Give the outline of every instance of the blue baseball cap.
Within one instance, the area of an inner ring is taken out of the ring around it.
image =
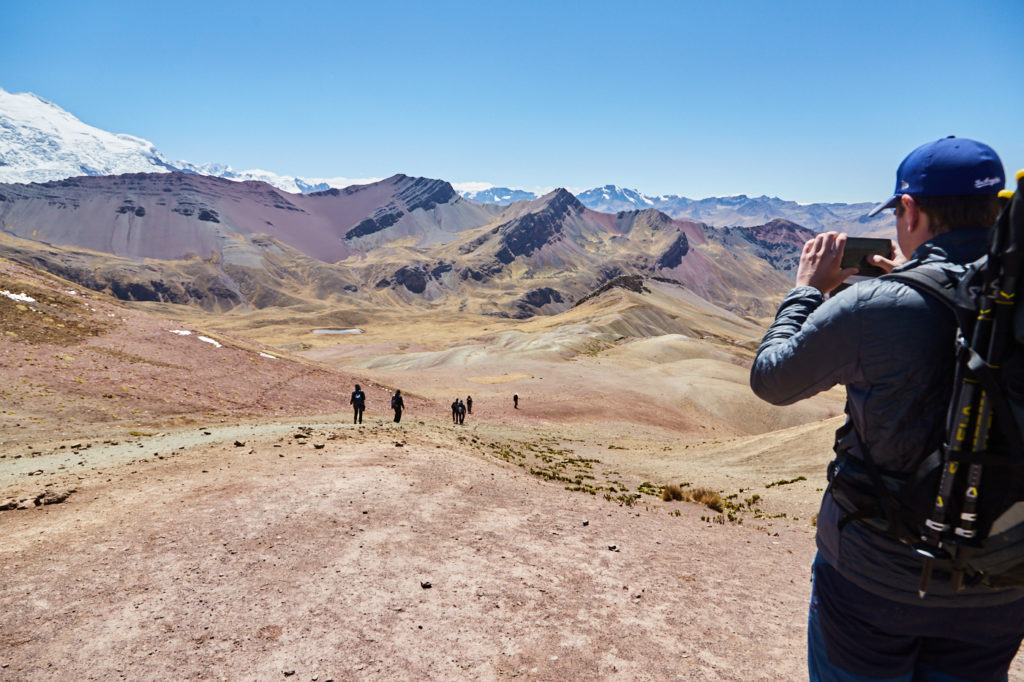
[[[902,195],[906,194],[923,197],[977,195],[996,195],[1005,187],[1005,176],[1001,160],[992,148],[974,140],[950,136],[923,145],[911,152],[898,167],[894,196],[877,205],[868,213],[869,217],[898,204]]]

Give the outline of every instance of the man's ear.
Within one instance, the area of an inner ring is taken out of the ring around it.
[[[920,209],[913,197],[907,194],[903,194],[900,198],[901,205],[906,217],[907,229],[909,233],[914,233],[923,227],[928,227],[922,223],[926,222],[926,216]]]

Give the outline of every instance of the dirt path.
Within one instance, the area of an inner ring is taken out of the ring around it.
[[[649,502],[628,508],[533,477],[444,425],[344,427],[269,423],[208,428],[212,442],[201,431],[155,436],[145,445],[183,443],[175,458],[124,461],[111,446],[79,474],[78,491],[62,504],[0,513],[0,573],[0,679],[193,679],[285,679],[375,679],[799,679],[803,670],[803,631],[813,537],[808,530],[780,528],[776,535],[749,527],[704,523],[708,509],[690,504]]]

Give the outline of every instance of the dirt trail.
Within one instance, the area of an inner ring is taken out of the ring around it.
[[[211,443],[199,429],[150,439],[189,445],[176,458],[123,461],[106,452],[80,474],[79,490],[63,504],[0,513],[0,573],[0,679],[154,679],[169,678],[281,679],[293,669],[297,679],[714,679],[794,679],[801,675],[807,568],[813,550],[810,530],[779,527],[777,536],[764,530],[702,522],[708,510],[696,505],[650,501],[629,508],[530,476],[444,424],[309,427],[272,423],[209,428]],[[234,446],[236,434],[245,435],[245,447]]]

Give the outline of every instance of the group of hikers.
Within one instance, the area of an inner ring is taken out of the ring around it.
[[[350,404],[353,408],[353,424],[362,424],[363,416],[366,406],[366,395],[360,385],[356,384],[350,398]],[[461,398],[456,398],[451,405],[453,423],[460,425],[464,423],[467,414],[472,414],[473,402],[472,396],[467,396],[464,402]],[[393,423],[400,423],[405,404],[400,389],[396,389],[391,398],[391,408],[394,412]],[[518,394],[513,394],[513,401],[514,409],[518,409],[519,398]]]
[[[453,423],[458,424],[463,424],[467,413],[472,414],[472,397],[468,395],[466,400],[464,403],[460,398],[456,398],[451,405]]]

